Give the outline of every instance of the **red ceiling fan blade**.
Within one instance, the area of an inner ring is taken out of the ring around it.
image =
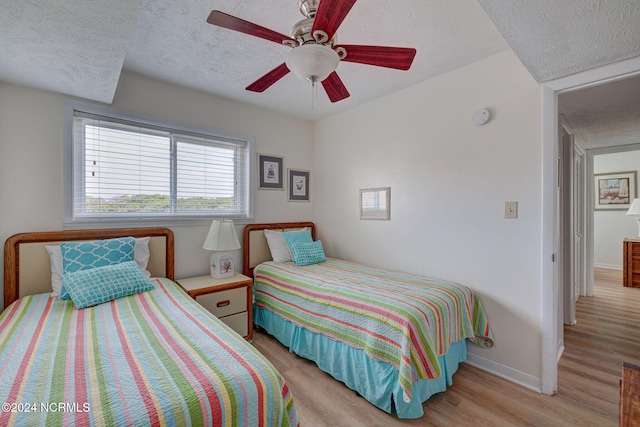
[[[346,52],[346,56],[340,60],[345,61],[397,69],[404,70],[409,69],[416,54],[416,49],[412,48],[377,46],[355,45],[337,45],[334,49],[343,48]]]
[[[206,21],[211,24],[261,38],[281,44],[282,44],[283,40],[290,40],[296,45],[299,43],[296,40],[288,36],[239,18],[227,14],[213,9]]]
[[[246,87],[246,90],[257,92],[262,92],[264,91],[279,80],[290,72],[288,68],[285,63],[283,63],[263,76],[253,83]]]
[[[323,79],[322,84],[331,102],[334,103],[344,99],[350,96],[350,95],[343,83],[335,71],[334,70],[324,81]]]
[[[311,34],[313,35],[314,31],[321,30],[327,33],[329,41],[331,39],[357,0],[321,0],[313,23]]]

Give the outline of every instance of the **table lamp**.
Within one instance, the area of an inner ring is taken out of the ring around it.
[[[210,276],[217,279],[232,277],[234,274],[234,263],[233,254],[228,251],[240,249],[240,244],[232,221],[223,219],[221,220],[213,220],[207,236],[203,245],[204,249],[212,251],[210,262]]]
[[[638,224],[639,229],[638,233],[638,237],[640,237],[640,199],[636,198],[638,199],[634,199],[634,200],[626,214],[628,216],[635,216]]]

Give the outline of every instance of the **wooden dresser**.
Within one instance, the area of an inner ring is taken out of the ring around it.
[[[625,287],[640,287],[640,238],[625,238],[623,244],[623,283]]]

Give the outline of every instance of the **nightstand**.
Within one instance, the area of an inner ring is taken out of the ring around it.
[[[178,284],[193,298],[200,304],[239,334],[249,341],[252,339],[253,324],[252,319],[252,279],[244,275],[237,273],[233,277],[222,279],[216,279],[209,276],[196,277],[177,280]]]

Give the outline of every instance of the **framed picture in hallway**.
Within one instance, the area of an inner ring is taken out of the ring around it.
[[[636,185],[637,181],[637,171],[594,174],[595,204],[595,210],[627,210],[637,195]]]

